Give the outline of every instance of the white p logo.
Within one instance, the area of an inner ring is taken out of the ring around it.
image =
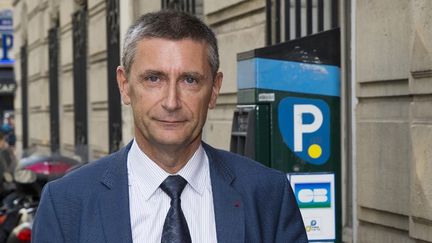
[[[294,125],[293,130],[294,128],[294,151],[299,152],[303,151],[303,133],[312,133],[318,130],[321,126],[323,122],[323,115],[321,111],[317,106],[309,104],[298,104],[293,107],[294,118],[293,121]],[[303,124],[303,114],[310,114],[314,117],[314,121],[309,124]]]

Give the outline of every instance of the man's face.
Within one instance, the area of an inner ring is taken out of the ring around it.
[[[187,146],[199,143],[201,139],[201,132],[207,116],[207,110],[215,107],[217,97],[222,81],[222,76],[220,72],[213,78],[208,60],[206,44],[189,39],[177,40],[176,41],[157,38],[147,38],[138,42],[134,60],[128,78],[122,66],[117,69],[117,77],[122,99],[125,104],[131,104],[134,118],[135,134],[138,144],[145,146]]]

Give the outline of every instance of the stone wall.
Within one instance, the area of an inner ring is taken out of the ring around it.
[[[411,105],[410,119],[411,137],[413,155],[411,159],[411,191],[410,196],[411,202],[409,211],[410,211],[409,233],[412,238],[420,239],[432,242],[432,148],[431,144],[432,138],[432,13],[432,2],[425,0],[417,0],[411,2],[411,7],[413,34],[410,47],[410,71],[411,75],[409,81],[410,91],[413,97]]]
[[[48,31],[58,19],[60,31],[59,38],[59,60],[60,134],[61,152],[68,155],[73,155],[75,149],[73,81],[72,15],[80,6],[79,1],[63,0],[14,0],[15,51],[17,80],[20,85],[19,48],[26,40],[28,45],[29,81],[28,87],[29,109],[29,140],[30,146],[48,153],[50,144],[49,98]],[[227,0],[215,5],[211,0],[198,1],[203,20],[209,24],[216,32],[220,47],[221,70],[224,74],[224,80],[217,107],[208,114],[208,120],[203,133],[203,139],[210,144],[225,149],[229,149],[232,115],[237,102],[236,71],[236,57],[237,53],[264,46],[265,36],[265,0],[233,1]],[[87,0],[88,17],[87,64],[88,132],[90,160],[108,154],[108,125],[106,27],[106,4],[104,0]],[[139,16],[144,13],[160,9],[160,0],[143,1],[123,0],[120,3],[120,31],[122,39],[127,28]],[[133,124],[130,106],[123,106],[122,112],[123,126],[123,144],[128,143],[133,137]],[[15,102],[16,108],[18,141],[22,141],[22,125],[20,87],[19,84]],[[22,147],[20,142],[17,147]]]
[[[54,26],[55,22],[59,21],[59,92],[60,114],[60,144],[62,153],[73,156],[75,151],[74,124],[73,74],[72,15],[80,6],[77,2],[69,0],[15,0],[14,6],[15,46],[20,47],[27,41],[28,53],[28,70],[29,144],[31,148],[43,153],[48,153],[50,144],[49,93],[48,30]],[[88,65],[87,74],[88,120],[88,131],[90,154],[90,159],[96,158],[108,153],[108,131],[106,49],[106,13],[104,0],[91,0],[87,2],[88,16],[88,24],[87,57]],[[15,102],[17,118],[17,134],[19,142],[17,147],[21,147],[22,135],[21,93],[20,86],[21,77],[19,48],[15,48],[16,63],[15,68],[18,86]]]
[[[16,132],[18,140],[17,147],[20,148],[22,139],[22,120],[21,87],[21,66],[20,49],[26,42],[27,46],[28,76],[28,114],[29,146],[36,147],[43,151],[49,150],[49,116],[48,75],[48,53],[47,38],[48,34],[47,30],[50,24],[49,5],[47,0],[37,0],[35,1],[14,1],[14,46],[14,54],[16,62],[15,71],[17,87],[15,99],[16,119]],[[19,148],[17,152],[21,152]]]
[[[432,176],[432,150],[430,144],[432,137],[432,22],[432,1],[423,1],[387,0],[383,1],[357,1],[356,38],[357,71],[356,75],[358,104],[356,109],[357,123],[357,194],[359,228],[358,229],[358,242],[417,242],[417,240],[432,242]]]

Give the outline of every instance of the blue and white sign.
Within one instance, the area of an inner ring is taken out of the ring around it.
[[[305,161],[315,165],[320,165],[326,163],[330,156],[330,110],[328,105],[325,101],[318,99],[291,97],[286,97],[280,101],[278,108],[278,123],[280,132],[284,141],[292,152]]]
[[[331,196],[330,183],[300,183],[296,184],[294,192],[297,200],[298,206],[301,208],[327,208],[331,207]]]
[[[237,67],[238,89],[247,89],[254,88],[293,92],[305,94],[313,94],[340,97],[340,68],[332,65],[315,64],[262,58],[253,58],[238,62]]]
[[[333,241],[336,239],[335,204],[335,196],[334,173],[318,173],[296,174],[288,174],[288,176],[304,221],[306,231],[310,242],[325,241]]]
[[[0,58],[0,64],[11,64],[15,61],[10,57],[9,52],[10,54],[12,47],[13,49],[13,14],[12,10],[8,9],[5,10],[1,11],[0,12],[0,36],[1,42],[0,40],[2,50],[2,54]]]

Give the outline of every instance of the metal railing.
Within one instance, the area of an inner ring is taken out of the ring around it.
[[[335,28],[339,26],[338,9],[338,0],[266,0],[266,44],[269,45],[275,44],[302,37],[330,29]]]
[[[203,0],[161,0],[161,3],[162,9],[172,9],[188,13],[192,15],[194,15],[200,18],[202,18],[203,14]]]
[[[186,12],[195,15],[196,13],[196,7],[195,0],[162,0],[161,2],[162,9],[174,9],[180,11]]]

